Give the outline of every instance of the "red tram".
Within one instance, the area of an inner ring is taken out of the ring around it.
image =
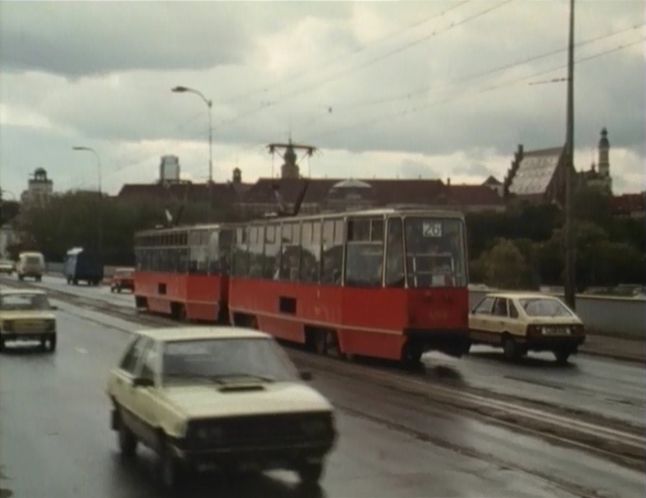
[[[443,211],[384,209],[377,210],[261,220],[234,226],[200,227],[143,232],[137,236],[137,260],[143,269],[155,266],[146,256],[148,250],[140,243],[147,237],[169,237],[176,230],[182,233],[204,230],[211,235],[186,242],[180,252],[184,263],[164,266],[168,270],[138,271],[135,275],[135,292],[138,306],[183,317],[173,309],[184,310],[186,318],[213,319],[213,309],[223,310],[226,302],[230,323],[255,327],[286,340],[302,343],[321,353],[334,352],[343,355],[360,355],[416,362],[424,351],[432,349],[459,356],[468,350],[468,303],[465,224],[461,214]],[[176,291],[170,284],[176,281],[194,292]],[[203,282],[194,267],[209,268]],[[209,241],[214,236],[221,242],[215,254]],[[159,295],[162,283],[166,285],[164,297]],[[210,268],[211,257],[216,259],[215,269]],[[211,307],[199,308],[201,302],[208,302]]]

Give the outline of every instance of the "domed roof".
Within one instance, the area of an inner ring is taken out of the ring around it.
[[[333,185],[332,189],[370,189],[373,187],[367,183],[360,180],[352,179],[347,179],[337,183]]]
[[[604,127],[601,132],[601,137],[599,141],[599,147],[609,147],[609,142],[607,136],[607,129]]]

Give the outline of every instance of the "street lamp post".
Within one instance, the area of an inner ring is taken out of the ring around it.
[[[177,93],[192,93],[200,97],[204,102],[207,105],[209,118],[209,175],[208,180],[210,185],[213,181],[212,153],[212,101],[208,99],[199,91],[188,87],[182,86],[176,86],[170,91]]]
[[[102,194],[101,163],[100,158],[97,152],[93,148],[84,146],[74,146],[73,149],[75,151],[85,151],[93,153],[97,161],[98,177],[98,182],[99,204],[97,211],[98,239],[98,252],[100,258],[102,255],[103,238],[102,219],[102,215],[101,206]]]

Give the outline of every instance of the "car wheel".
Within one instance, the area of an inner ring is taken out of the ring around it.
[[[160,455],[160,475],[161,481],[165,488],[171,490],[176,490],[182,484],[185,473],[185,470],[183,465],[173,454],[171,449],[165,444]]]
[[[555,354],[556,361],[559,365],[563,365],[567,364],[570,354],[571,356],[571,351],[567,349],[560,349],[562,350],[558,350],[554,351],[554,356]]]
[[[297,471],[302,483],[308,485],[316,485],[319,481],[322,476],[323,472],[323,463],[305,463],[298,467]]]
[[[121,293],[121,288],[119,285],[116,289],[117,293]]]
[[[137,440],[135,436],[122,420],[120,419],[117,433],[118,445],[121,455],[126,458],[130,458],[136,455],[137,442]]]
[[[20,281],[23,281],[24,279],[24,275],[19,275],[18,277]]]
[[[0,337],[0,352],[4,351],[5,347],[5,341],[3,337]]]
[[[504,336],[502,342],[503,352],[505,359],[512,361],[517,360],[522,356],[522,352],[516,342],[512,337],[508,336]]]

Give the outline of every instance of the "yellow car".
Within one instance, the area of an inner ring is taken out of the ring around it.
[[[46,293],[41,290],[9,289],[1,289],[0,294],[0,352],[4,349],[8,342],[39,341],[42,347],[49,352],[55,351],[57,339],[56,330],[56,315],[52,312],[55,308],[50,305]]]
[[[235,327],[177,327],[142,331],[135,334],[118,367],[111,371],[107,391],[112,403],[112,429],[117,431],[119,448],[124,457],[134,456],[138,442],[152,449],[160,456],[160,479],[169,489],[178,486],[188,468],[200,470],[216,467],[226,471],[261,470],[276,468],[296,470],[305,483],[316,483],[322,475],[325,455],[331,450],[336,436],[332,406],[324,397],[301,381],[310,376],[298,373],[286,354],[268,334]]]
[[[493,293],[485,296],[473,309],[469,316],[470,339],[472,344],[487,344],[502,347],[507,359],[518,359],[530,351],[552,351],[559,363],[566,363],[570,355],[577,352],[578,347],[585,341],[584,325],[577,315],[559,299],[553,296],[536,293]]]

